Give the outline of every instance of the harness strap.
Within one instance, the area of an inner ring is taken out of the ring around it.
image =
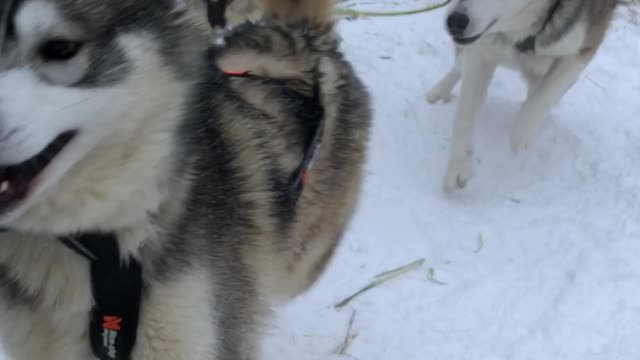
[[[308,182],[318,151],[324,136],[325,118],[323,108],[321,104],[319,82],[315,80],[314,84],[312,101],[316,103],[318,108],[322,110],[314,115],[316,124],[310,141],[307,146],[301,163],[291,178],[289,186],[290,193],[294,199],[297,199]],[[281,79],[264,78],[253,74],[249,71],[224,71],[224,74],[230,77],[252,78],[257,80],[284,81]]]
[[[521,52],[531,52],[535,51],[535,41],[538,36],[544,31],[547,26],[551,21],[556,12],[559,8],[561,0],[556,0],[549,10],[546,18],[542,26],[538,32],[532,35],[517,43],[516,44],[516,49]]]
[[[212,29],[212,43],[217,47],[224,46],[225,40],[227,23],[225,15],[227,6],[232,0],[206,0],[208,21]]]
[[[122,261],[117,239],[114,234],[106,234],[96,233],[65,237],[58,239],[67,247],[87,259],[90,263],[91,282],[94,304],[91,310],[89,327],[90,333],[90,343],[94,356],[101,360],[130,360],[132,352],[136,342],[143,283],[142,278],[142,270],[140,262],[132,257],[125,262]]]
[[[225,15],[227,6],[233,0],[207,0],[207,14],[208,20],[212,28],[217,29],[215,28],[224,29],[226,26],[226,19]]]

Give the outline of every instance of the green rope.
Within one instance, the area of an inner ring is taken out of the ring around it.
[[[433,11],[444,7],[448,5],[451,0],[447,0],[442,3],[437,4],[428,6],[424,8],[403,11],[393,12],[384,12],[362,11],[350,9],[340,8],[336,9],[336,13],[340,15],[350,16],[355,17],[359,17],[363,16],[372,17],[400,16],[411,15],[427,12]]]

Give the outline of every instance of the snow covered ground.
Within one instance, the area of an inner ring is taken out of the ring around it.
[[[440,190],[446,160],[455,103],[431,106],[422,99],[425,91],[446,72],[452,61],[451,45],[443,29],[443,10],[421,15],[344,21],[341,26],[346,52],[371,90],[376,114],[367,179],[360,210],[331,268],[314,290],[283,309],[267,332],[266,360],[640,360],[640,28],[627,10],[621,11],[600,53],[579,82],[553,111],[552,120],[539,140],[525,153],[516,157],[509,151],[508,132],[526,90],[518,77],[507,71],[499,72],[482,113],[476,136],[476,172],[466,191],[447,197]],[[424,258],[423,267],[366,293],[338,312],[333,305],[368,283],[375,274]],[[419,2],[389,2],[384,9],[414,8]],[[341,350],[352,318],[349,347]]]
[[[431,106],[424,101],[424,92],[450,68],[453,54],[443,27],[443,10],[422,15],[342,21],[344,48],[371,90],[376,114],[364,199],[346,239],[328,273],[314,290],[282,310],[275,324],[270,327],[266,347],[266,359],[301,360],[340,359],[383,360],[640,360],[640,28],[626,9],[621,11],[600,53],[579,82],[552,112],[552,119],[539,140],[526,153],[516,156],[510,152],[508,133],[525,94],[525,86],[515,74],[505,70],[498,73],[478,122],[475,175],[465,192],[446,197],[441,191],[455,103]],[[360,296],[340,312],[333,305],[368,283],[376,274],[422,258],[426,259],[422,268]],[[415,8],[421,1],[389,2],[385,9]],[[354,312],[350,346],[341,356],[337,350],[345,339]]]

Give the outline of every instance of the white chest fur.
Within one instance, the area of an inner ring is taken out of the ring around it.
[[[473,55],[483,59],[492,64],[506,67],[519,72],[525,75],[525,77],[533,76],[540,77],[544,76],[551,66],[555,57],[531,53],[524,53],[516,49],[514,42],[499,34],[491,34],[481,39],[475,44],[469,48],[465,48],[465,52],[473,52]]]
[[[0,301],[0,334],[7,350],[14,359],[39,359],[64,360],[72,358],[87,359],[90,355],[89,345],[86,341],[88,317],[92,302],[90,280],[89,265],[87,261],[59,244],[55,239],[22,235],[10,236],[4,234],[0,240],[0,262],[4,269],[4,281],[9,281],[11,286],[5,288]]]

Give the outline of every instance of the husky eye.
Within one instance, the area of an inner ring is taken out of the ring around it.
[[[45,61],[66,61],[70,60],[76,56],[80,51],[85,43],[80,42],[64,40],[49,40],[42,45],[39,50],[39,54],[41,58]]]

